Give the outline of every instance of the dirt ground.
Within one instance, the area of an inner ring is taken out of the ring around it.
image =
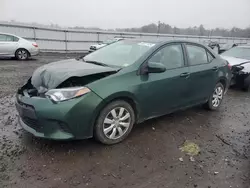
[[[14,104],[14,97],[17,87],[21,86],[29,78],[36,67],[66,57],[52,56],[41,56],[25,62],[6,59],[0,59],[0,187],[27,188],[68,188],[72,187],[81,188],[89,187],[114,188],[118,187],[129,188],[189,188],[193,187],[210,188],[250,188],[250,93],[234,90],[229,90],[220,109],[216,112],[207,111],[200,107],[194,108],[158,118],[136,125],[128,139],[118,145],[110,146],[101,145],[93,140],[73,141],[61,142],[38,139],[23,131],[17,122],[17,114]],[[179,149],[186,140],[192,142],[200,146],[200,152],[192,158]]]

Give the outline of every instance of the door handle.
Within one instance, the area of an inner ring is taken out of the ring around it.
[[[216,66],[212,68],[213,71],[217,71],[218,69],[218,67]]]
[[[189,72],[185,72],[185,73],[180,74],[180,77],[185,77],[185,78],[189,77],[190,73]]]

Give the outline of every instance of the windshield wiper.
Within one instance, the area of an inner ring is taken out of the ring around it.
[[[102,66],[106,66],[107,67],[109,65],[96,61],[86,61],[83,59],[84,62],[93,64]]]

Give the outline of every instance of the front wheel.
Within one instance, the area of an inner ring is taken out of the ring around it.
[[[126,102],[121,100],[117,100],[117,101],[112,102],[105,107],[100,113],[95,125],[95,138],[102,143],[107,144],[109,145],[118,143],[122,141],[128,136],[132,129],[135,122],[135,116],[134,111],[130,104]]]
[[[205,108],[209,109],[210,110],[217,110],[220,106],[223,99],[224,95],[225,88],[224,88],[223,84],[219,83],[217,83],[212,94],[209,98],[206,104],[205,103]]]
[[[25,49],[18,49],[15,54],[15,57],[19,60],[27,60],[29,57],[29,52]]]

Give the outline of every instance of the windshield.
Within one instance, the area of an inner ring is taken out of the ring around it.
[[[221,54],[222,55],[224,56],[228,56],[237,58],[248,59],[250,60],[250,46],[249,48],[243,47],[235,47],[233,48],[232,48],[229,50]]]
[[[137,60],[144,54],[152,47],[156,44],[134,41],[120,41],[116,43],[114,43],[98,50],[84,57],[84,61],[100,62],[109,66],[112,66],[125,67],[132,64]]]

